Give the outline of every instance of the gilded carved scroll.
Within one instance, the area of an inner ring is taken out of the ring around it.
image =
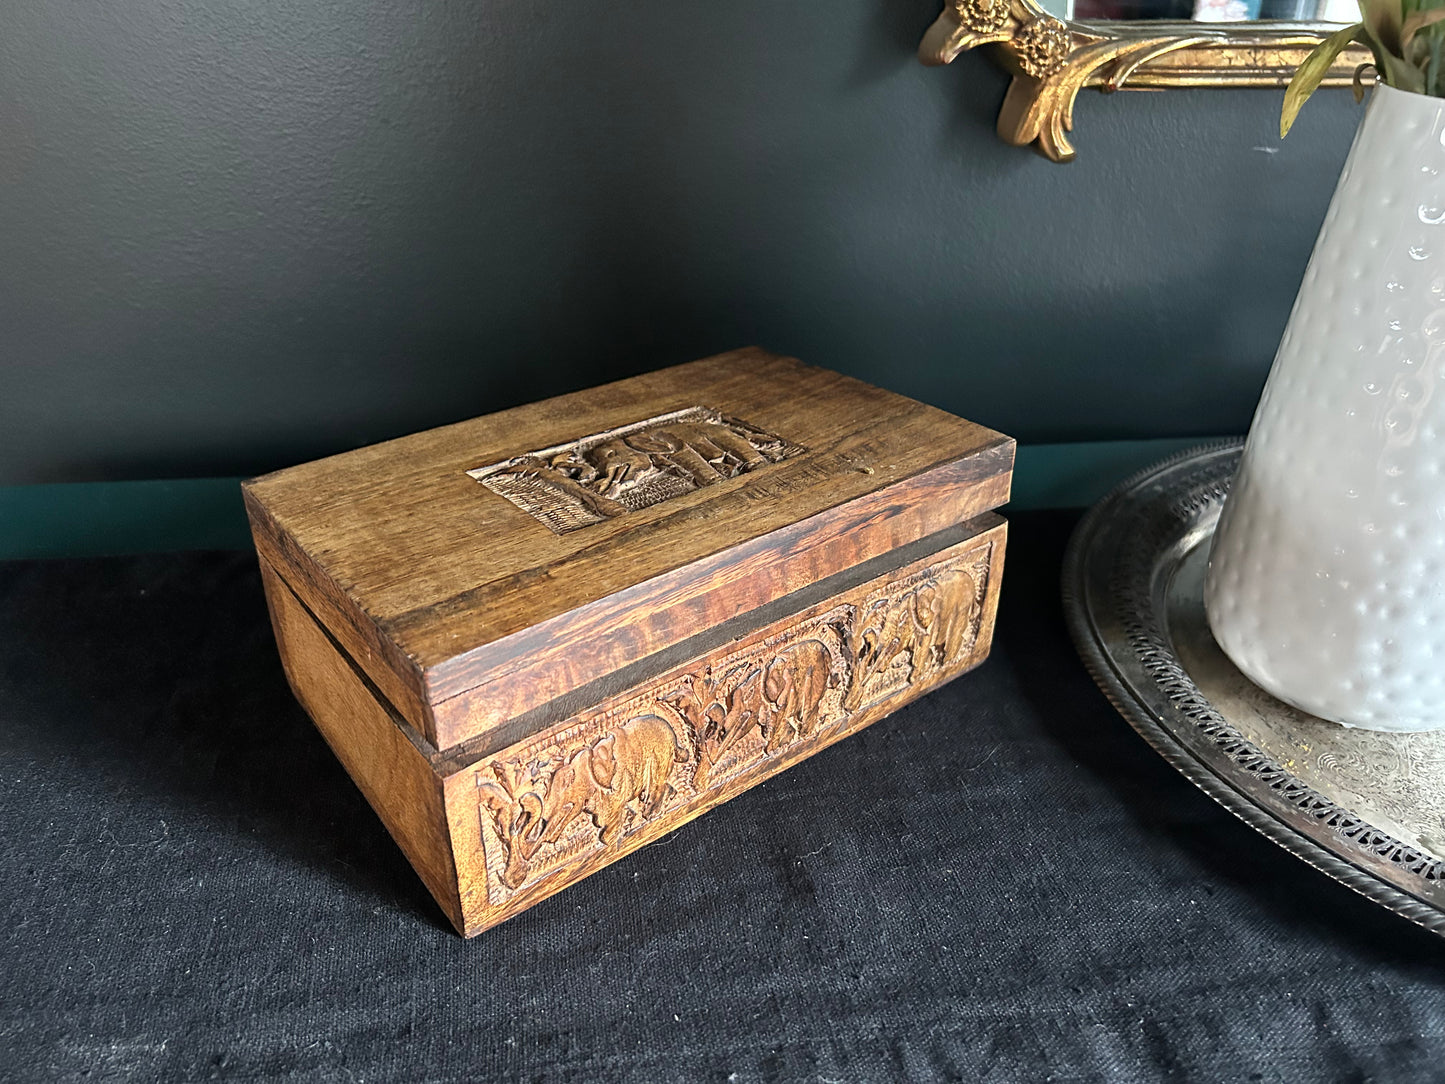
[[[867,709],[951,676],[971,657],[980,631],[993,544],[986,541],[872,590],[863,589],[793,623],[760,631],[725,653],[700,659],[479,764],[475,772],[490,903],[494,906],[547,877],[620,848],[628,836],[668,816],[701,805],[740,774],[817,750],[868,720]]]
[[[1093,86],[1108,94],[1121,89],[1218,86],[1283,87],[1313,48],[1337,27],[1329,24],[1273,21],[1214,24],[1149,20],[1095,21],[1062,20],[1048,13],[1037,0],[949,0],[920,43],[918,56],[925,65],[949,64],[963,51],[989,45],[1013,77],[997,121],[998,134],[1007,142],[1019,146],[1033,144],[1042,155],[1056,162],[1072,161],[1076,154],[1067,134],[1072,130],[1074,102],[1082,89]],[[1325,77],[1326,85],[1349,85],[1357,68],[1371,58],[1363,46],[1353,45],[1337,59]]]
[[[802,453],[802,447],[709,408],[691,407],[472,470],[468,474],[557,532],[565,533],[670,499]]]

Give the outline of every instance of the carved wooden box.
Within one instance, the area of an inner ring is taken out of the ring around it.
[[[457,928],[469,936],[505,919],[983,661],[989,647],[1003,562],[1005,522],[990,511],[1008,500],[1013,440],[938,410],[796,361],[750,348],[297,466],[246,483],[245,495],[281,655],[297,696]]]

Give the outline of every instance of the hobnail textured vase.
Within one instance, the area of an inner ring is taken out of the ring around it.
[[[1381,86],[1374,90],[1325,219],[1248,436],[1241,465],[1215,532],[1204,591],[1209,624],[1222,650],[1248,678],[1281,700],[1327,720],[1379,730],[1424,730],[1445,726],[1445,272],[1445,101]]]

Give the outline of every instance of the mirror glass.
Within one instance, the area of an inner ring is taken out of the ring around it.
[[[1089,21],[1189,20],[1207,23],[1227,23],[1257,20],[1278,20],[1348,24],[1359,20],[1359,10],[1356,0],[1038,0],[1045,10],[1061,18]]]

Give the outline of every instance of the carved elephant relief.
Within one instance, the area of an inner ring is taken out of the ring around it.
[[[518,888],[530,874],[532,861],[543,847],[556,846],[579,817],[589,816],[603,845],[610,846],[627,830],[635,802],[639,823],[656,816],[674,790],[669,780],[674,764],[687,758],[670,723],[655,714],[637,715],[597,740],[574,752],[554,768],[544,787],[525,790],[513,800],[498,784],[482,785],[480,799],[491,815],[506,856],[500,880],[509,888]]]
[[[947,666],[964,653],[974,632],[979,605],[974,577],[960,569],[943,578],[925,580],[895,599],[875,602],[858,621],[852,641],[857,664],[845,702],[851,711],[861,706],[870,694],[886,695],[889,689],[877,687],[885,674],[896,672],[899,681],[882,681],[887,685],[917,682],[921,675]]]
[[[591,468],[590,477],[583,479],[599,492],[609,497],[615,497],[626,483],[638,481],[639,477],[655,469],[652,457],[646,452],[633,447],[625,437],[614,437],[593,445],[581,453],[582,457]]]
[[[975,632],[975,622],[979,612],[976,583],[973,577],[965,571],[958,570],[947,576],[921,586],[914,596],[912,608],[917,631],[913,663],[916,668],[925,664],[937,668],[948,665],[965,652]]]
[[[710,422],[685,421],[640,431],[627,438],[631,447],[652,454],[689,475],[698,486],[704,486],[731,476],[741,469],[751,469],[765,464],[769,461],[749,440],[726,426]],[[735,466],[728,466],[726,462],[730,456],[735,462]]]
[[[833,654],[821,640],[806,639],[783,648],[766,666],[763,677],[764,710],[760,713],[766,752],[772,753],[791,741],[811,736],[817,728],[826,691],[838,685],[841,675],[834,672]]]
[[[686,758],[686,751],[679,747],[674,730],[667,721],[656,715],[642,715],[632,719],[622,727],[613,731],[592,746],[589,766],[592,779],[596,785],[584,807],[601,833],[601,841],[605,846],[613,843],[626,827],[629,807],[635,800],[642,822],[655,817],[673,791],[669,780],[674,764]]]

